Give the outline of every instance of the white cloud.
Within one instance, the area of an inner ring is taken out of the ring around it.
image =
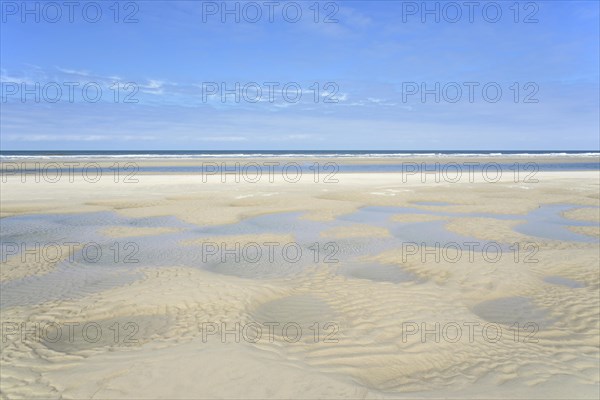
[[[248,138],[241,136],[210,136],[206,137],[200,137],[195,139],[201,141],[218,142],[233,142],[246,141],[249,139]]]
[[[114,140],[113,137],[98,135],[48,135],[44,134],[42,135],[38,134],[28,135],[20,134],[18,135],[6,135],[5,138],[6,140],[19,142],[34,142],[57,141],[93,141],[110,140]]]
[[[62,68],[57,66],[56,69],[61,72],[66,74],[84,76],[88,76],[91,74],[87,71],[83,70],[78,70]]]
[[[163,89],[164,82],[159,80],[150,79],[146,85],[139,85],[140,88],[142,92],[152,94],[163,94],[164,92],[164,87]]]

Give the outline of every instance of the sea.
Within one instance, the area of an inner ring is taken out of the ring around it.
[[[31,159],[52,161],[70,159],[108,159],[113,158],[133,162],[137,160],[165,159],[223,159],[230,158],[241,159],[278,158],[295,159],[302,166],[314,165],[314,158],[322,159],[322,164],[335,164],[335,172],[401,172],[406,170],[409,159],[417,157],[432,160],[426,164],[435,164],[437,168],[452,168],[456,163],[456,158],[465,159],[464,163],[474,163],[473,169],[476,170],[488,167],[489,162],[477,164],[477,158],[493,157],[498,159],[494,163],[502,168],[510,169],[515,167],[514,158],[524,158],[517,167],[526,171],[569,171],[600,170],[600,151],[578,150],[559,151],[555,150],[413,150],[70,150],[66,151],[54,150],[30,151],[14,150],[0,151],[0,161],[4,164],[25,162]],[[159,165],[161,166],[136,166],[137,172],[159,173],[163,172],[182,173],[202,172],[205,166],[201,165],[181,166]],[[370,159],[387,158],[398,162],[368,163]],[[334,159],[347,159],[348,162],[335,163]],[[352,164],[351,159],[361,159],[360,163]],[[507,158],[506,162],[502,163],[502,158]],[[553,160],[547,161],[550,156]]]

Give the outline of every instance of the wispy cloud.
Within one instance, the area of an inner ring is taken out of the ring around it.
[[[63,68],[56,66],[56,70],[65,74],[72,75],[87,77],[90,76],[90,72],[83,70],[79,70]]]

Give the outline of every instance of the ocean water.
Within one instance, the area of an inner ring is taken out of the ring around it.
[[[209,159],[234,159],[281,158],[292,158],[296,166],[307,172],[317,169],[323,174],[343,172],[385,172],[410,173],[415,171],[444,173],[452,177],[455,172],[480,171],[492,167],[492,174],[495,169],[512,173],[518,172],[524,176],[532,176],[539,171],[600,171],[600,152],[580,151],[453,151],[428,150],[424,151],[373,150],[359,150],[337,151],[329,150],[315,151],[302,150],[212,151],[191,151],[187,150],[159,151],[139,151],[0,151],[0,160],[1,164],[18,163],[20,173],[35,172],[35,163],[26,163],[30,159],[54,161],[69,159],[125,159],[132,163],[136,173],[186,173],[191,174],[210,173],[220,166],[209,161],[196,165],[171,165],[147,166],[134,164],[136,160],[168,159],[178,160]],[[257,165],[265,172],[271,170],[280,173],[289,165],[290,161],[273,166]],[[495,161],[493,167],[490,162],[478,162],[477,158],[490,157],[507,158],[507,162]],[[398,162],[376,163],[369,163],[367,159],[388,158]],[[58,162],[56,166],[47,164],[43,165],[44,170],[48,172],[64,167]],[[409,161],[413,157],[432,159],[425,163],[416,163]],[[522,162],[508,161],[509,157],[521,157],[527,160]],[[554,157],[556,161],[534,161],[541,157]],[[72,171],[77,174],[83,172],[83,167],[75,166]],[[1,167],[0,174],[9,171],[9,167]],[[449,161],[460,157],[464,162]],[[352,163],[352,159],[360,159],[361,163]],[[323,159],[316,165],[314,158]],[[343,162],[332,162],[335,160],[343,159]],[[232,169],[235,163],[226,167]]]
[[[589,157],[596,158],[600,157],[600,151],[578,150],[561,151],[553,150],[466,150],[73,150],[63,151],[59,150],[31,151],[15,150],[11,151],[0,151],[0,159],[36,157],[45,158],[61,157],[110,158],[176,158],[245,157],[251,158],[262,157],[360,157],[364,158],[373,157],[389,157],[393,158],[406,157],[471,157],[492,156],[496,157],[507,156],[540,157],[544,156],[567,157]]]

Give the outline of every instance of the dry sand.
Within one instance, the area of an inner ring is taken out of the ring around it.
[[[424,247],[409,255],[400,247],[386,249],[364,260],[365,265],[381,265],[411,274],[416,279],[399,283],[357,278],[338,273],[336,267],[318,262],[290,276],[250,279],[174,263],[168,266],[135,265],[136,279],[126,284],[90,290],[79,296],[55,298],[33,304],[15,297],[1,312],[2,325],[0,393],[2,398],[440,398],[598,398],[600,363],[599,242],[571,242],[532,237],[515,231],[520,220],[467,216],[435,216],[430,212],[512,214],[524,216],[546,204],[571,204],[589,208],[564,213],[573,220],[598,222],[599,172],[538,172],[537,183],[514,182],[510,175],[497,182],[422,183],[418,175],[406,180],[397,173],[347,173],[337,175],[339,183],[315,183],[311,175],[297,182],[221,183],[219,176],[203,183],[196,174],[140,175],[138,183],[116,183],[109,178],[92,184],[83,180],[23,184],[17,176],[3,181],[0,197],[2,218],[41,214],[75,215],[106,210],[127,218],[175,217],[184,223],[203,228],[236,223],[255,216],[287,212],[301,212],[299,220],[329,223],[367,206],[397,206],[420,210],[424,213],[392,213],[390,223],[441,223],[448,232],[483,241],[535,243],[535,252],[524,248],[517,259],[512,251],[493,263],[481,250],[455,261],[423,256]],[[24,261],[14,254],[1,264],[0,275],[3,286],[51,275],[56,263]],[[300,240],[293,226],[281,226],[279,232],[206,234],[201,239],[224,243],[281,242]],[[364,221],[344,227],[335,226],[321,230],[323,240],[386,240],[391,232]],[[151,237],[166,243],[179,229],[111,225],[99,229],[98,234],[116,238]],[[20,328],[41,329],[51,322],[64,329],[59,340],[48,334],[22,338]],[[297,342],[281,335],[281,326],[292,321],[304,329]],[[87,323],[103,329],[97,341],[83,339],[81,327]],[[199,245],[197,239],[186,238],[173,244],[187,249]],[[270,339],[264,324],[271,322],[281,324]],[[78,323],[72,340],[67,336],[67,323]],[[597,226],[572,228],[593,236]],[[254,323],[263,327],[261,340],[256,340]],[[234,334],[236,324],[249,329]],[[462,336],[456,340],[456,326],[462,328]],[[423,205],[419,202],[441,202],[449,204]],[[230,333],[212,332],[225,326]],[[132,342],[124,340],[135,329]],[[315,341],[315,321],[320,335]],[[495,339],[498,328],[503,336]]]

